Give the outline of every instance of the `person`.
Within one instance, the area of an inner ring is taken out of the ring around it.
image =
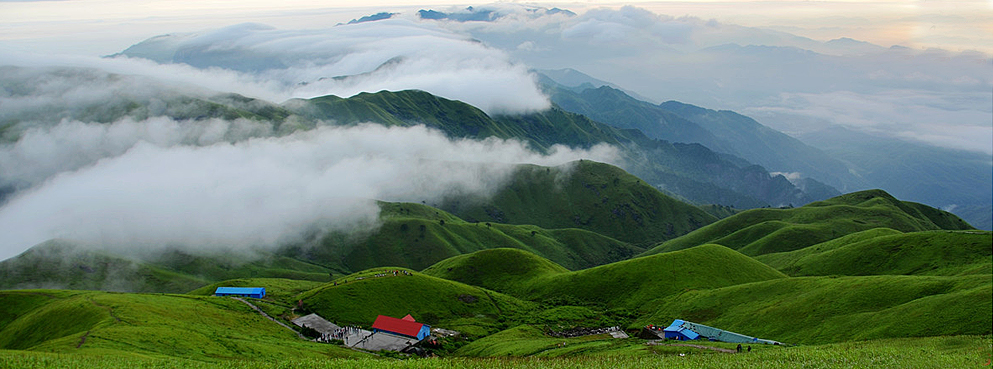
[[[742,351],[742,345],[740,344],[738,344],[736,348],[736,351],[739,353],[743,352]]]
[[[747,351],[750,352],[751,351],[751,347],[750,344],[747,348]]]

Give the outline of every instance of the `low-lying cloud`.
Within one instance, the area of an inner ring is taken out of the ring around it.
[[[12,165],[30,178],[48,178],[31,189],[19,192],[0,209],[0,259],[10,257],[48,239],[62,238],[107,248],[148,250],[163,247],[185,247],[201,249],[271,247],[298,240],[305,232],[347,230],[375,226],[379,212],[375,200],[433,203],[451,193],[488,195],[500,187],[516,163],[557,165],[582,158],[611,162],[618,158],[615,148],[603,145],[582,151],[556,146],[546,156],[532,152],[525,143],[512,140],[451,140],[442,133],[420,126],[405,128],[368,124],[347,128],[326,126],[281,137],[258,137],[232,143],[218,138],[223,134],[192,134],[182,122],[155,122],[119,122],[107,128],[93,123],[67,122],[54,129],[36,132],[31,142],[58,142],[84,130],[97,145],[80,144],[64,152],[36,157],[38,163],[49,161],[46,173],[34,173]],[[93,163],[60,168],[51,163],[73,155],[92,158],[105,154]],[[0,155],[8,166],[19,149],[5,146]],[[167,126],[166,140],[147,135],[156,126]],[[116,152],[107,152],[106,146],[117,147]],[[185,144],[188,139],[198,140],[198,144]]]
[[[195,34],[166,35],[147,40],[124,51],[122,56],[152,60],[162,64],[191,66],[203,73],[218,72],[224,79],[238,81],[229,88],[207,87],[255,96],[259,88],[281,97],[257,96],[278,102],[291,98],[307,98],[332,94],[346,97],[361,92],[415,89],[427,91],[442,97],[464,101],[492,114],[514,114],[544,110],[550,106],[548,100],[536,86],[534,77],[525,65],[513,62],[506,53],[430,23],[401,19],[387,19],[379,21],[351,24],[322,29],[300,30],[282,30],[258,24],[242,24]],[[257,80],[256,86],[241,90],[245,80]]]

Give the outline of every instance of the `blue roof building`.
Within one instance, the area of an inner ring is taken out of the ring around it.
[[[236,296],[258,298],[263,298],[266,293],[264,287],[218,287],[215,291],[215,296]]]
[[[698,339],[700,335],[696,332],[688,328],[682,326],[685,321],[677,319],[669,326],[663,329],[665,339],[688,340],[693,340]]]
[[[732,343],[757,343],[775,345],[780,345],[780,342],[771,340],[757,338],[696,323],[675,319],[672,324],[663,330],[665,339],[691,340],[698,339],[706,339],[712,341],[716,341]]]

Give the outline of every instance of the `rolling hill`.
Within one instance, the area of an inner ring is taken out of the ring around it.
[[[356,357],[362,355],[347,349],[300,340],[294,333],[261,316],[244,303],[228,298],[183,295],[131,294],[85,291],[39,290],[0,291],[0,348],[79,355],[98,355],[116,357],[174,357],[204,361],[241,360],[245,359],[272,360],[299,358],[326,359],[336,357]]]
[[[720,244],[752,256],[780,252],[792,251],[860,231],[883,227],[905,232],[933,230],[967,230],[973,228],[953,214],[920,204],[900,201],[881,190],[869,190],[849,194],[791,209],[754,209],[737,214],[701,228],[684,236],[665,242],[646,252],[646,255],[682,249],[708,243]]]
[[[509,251],[484,251],[477,255],[448,260],[425,270],[426,274],[471,283],[528,299],[563,305],[584,304],[642,310],[654,301],[690,289],[706,289],[785,277],[782,273],[730,249],[717,245],[705,245],[685,250],[637,258],[572,272],[562,272],[548,266],[546,261],[525,255],[517,255],[515,259],[524,260],[521,265],[540,266],[534,271],[514,269],[515,277],[504,277],[507,268],[487,266],[486,262]],[[522,276],[534,277],[525,280]]]
[[[918,337],[942,335],[989,335],[991,331],[993,285],[990,274],[958,277],[928,276],[801,277],[785,278],[707,290],[688,291],[670,298],[654,313],[637,319],[633,326],[649,324],[666,324],[676,317],[732,331],[794,344],[809,344],[902,337]]]
[[[548,229],[581,228],[632,244],[644,246],[676,237],[713,222],[716,218],[693,206],[667,196],[641,180],[616,167],[587,160],[583,160],[557,167],[518,166],[510,181],[495,194],[484,199],[462,198],[449,199],[440,207],[470,221],[488,221],[513,224],[532,224]]]
[[[940,275],[993,274],[993,233],[976,231],[933,231],[902,233],[884,228],[858,233],[791,252],[760,255],[755,258],[791,276],[856,275]],[[852,239],[856,236],[862,239]]]
[[[873,186],[881,188],[901,199],[923,203],[936,207],[949,210],[962,217],[978,229],[993,230],[993,172],[990,164],[993,159],[989,154],[936,147],[917,142],[901,140],[835,126],[830,128],[804,135],[798,138],[811,145],[817,147],[844,162],[858,175]]]
[[[341,324],[369,326],[379,314],[400,317],[410,313],[419,321],[435,326],[458,330],[471,335],[485,335],[502,329],[500,321],[527,312],[534,307],[532,303],[485,289],[427,275],[410,270],[393,268],[377,268],[357,273],[335,280],[336,284],[326,284],[298,295],[306,309]],[[396,275],[392,273],[397,270],[402,271]]]

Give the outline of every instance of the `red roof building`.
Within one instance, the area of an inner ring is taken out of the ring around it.
[[[430,335],[430,326],[425,324],[416,322],[409,314],[402,319],[394,318],[389,316],[379,315],[376,319],[372,326],[374,331],[380,331],[409,337],[416,338],[419,340],[423,339]]]

